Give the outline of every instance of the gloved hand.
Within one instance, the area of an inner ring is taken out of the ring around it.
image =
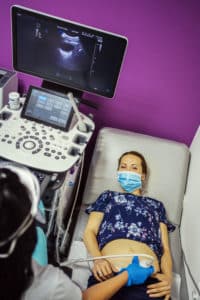
[[[119,273],[120,273],[126,270],[128,273],[128,280],[126,286],[136,285],[144,283],[149,276],[154,272],[154,267],[152,266],[145,268],[147,267],[144,267],[140,266],[138,256],[134,256],[134,257],[131,264],[129,264],[126,268],[122,268]]]

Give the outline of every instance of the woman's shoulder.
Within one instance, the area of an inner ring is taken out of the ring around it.
[[[160,200],[159,200],[152,197],[147,196],[143,196],[143,199],[151,204],[155,206],[155,205],[159,207],[164,205],[163,204]]]
[[[119,197],[123,194],[124,196],[124,193],[117,192],[117,191],[110,190],[106,190],[104,191],[100,194],[96,200],[97,201],[93,204],[98,204],[103,203],[105,204],[112,203],[114,200],[115,199]]]
[[[115,194],[119,194],[119,192],[111,190],[107,189],[109,190],[105,190],[100,194],[108,194],[106,195],[112,194],[110,195]]]
[[[119,196],[123,194],[124,195],[126,195],[126,193],[121,193],[117,191],[109,190],[104,190],[99,196],[98,198],[105,198],[103,199],[107,198],[112,199],[114,197]]]

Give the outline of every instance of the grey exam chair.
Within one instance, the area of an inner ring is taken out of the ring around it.
[[[163,202],[165,206],[169,220],[176,225],[176,230],[169,234],[173,260],[173,269],[174,281],[172,291],[172,300],[199,300],[200,270],[200,262],[198,254],[200,243],[200,220],[199,216],[200,208],[200,191],[198,182],[200,167],[200,127],[196,134],[190,149],[184,144],[173,141],[113,128],[103,128],[99,132],[91,163],[83,197],[82,205],[73,236],[68,259],[84,257],[88,256],[82,240],[83,233],[88,217],[84,211],[88,204],[94,202],[101,192],[108,189],[113,190],[120,190],[116,178],[117,160],[123,152],[135,150],[143,154],[146,158],[150,173],[148,184],[146,188],[148,195]],[[87,264],[78,264],[73,266],[73,279],[85,289],[90,271]]]

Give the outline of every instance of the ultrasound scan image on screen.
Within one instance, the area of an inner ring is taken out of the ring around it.
[[[87,91],[107,97],[113,97],[123,58],[127,42],[125,37],[120,36],[61,19],[38,12],[17,6],[12,6],[12,13],[13,59],[14,68],[19,71],[34,75],[59,84],[68,86],[81,91]]]
[[[33,86],[30,86],[27,96],[26,101],[21,114],[21,117],[40,123],[67,131],[69,127],[72,117],[73,113],[73,109],[71,104],[69,100],[63,95],[58,94],[41,88],[37,88]]]

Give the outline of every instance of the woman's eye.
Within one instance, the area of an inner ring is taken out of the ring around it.
[[[119,167],[121,168],[125,168],[125,166],[123,165],[121,166]]]

